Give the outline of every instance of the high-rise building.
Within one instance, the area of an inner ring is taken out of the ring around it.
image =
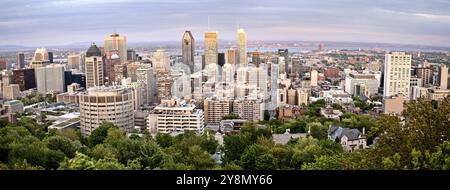
[[[123,78],[127,78],[127,64],[121,64],[119,65],[114,65],[115,79],[116,84],[121,84],[122,77]]]
[[[236,49],[232,48],[231,48],[227,50],[226,49],[225,56],[225,63],[228,63],[232,65],[236,65],[238,60],[238,53]]]
[[[324,50],[324,44],[322,43],[321,42],[318,46],[318,51],[321,52]]]
[[[384,76],[384,97],[388,97],[393,96],[398,94],[402,94],[407,97],[409,96],[411,68],[411,55],[408,55],[403,52],[394,52],[385,55]]]
[[[439,75],[440,81],[439,79],[440,89],[447,89],[448,85],[448,68],[445,64],[441,64],[439,68]]]
[[[94,44],[92,44],[88,50],[87,50],[85,59],[86,81],[86,87],[88,88],[96,86],[100,86],[104,85],[104,63],[102,54],[99,48]]]
[[[140,85],[144,88],[142,88],[141,99],[143,104],[150,104],[156,101],[156,94],[157,96],[156,89],[156,77],[154,73],[152,68],[148,65],[143,64],[140,68],[137,69],[137,82],[142,84]]]
[[[28,90],[34,88],[36,88],[35,71],[35,70],[31,68],[29,69],[23,69],[13,70],[13,79],[14,83],[19,85],[20,92],[21,91],[23,91]]]
[[[44,48],[37,48],[32,59],[31,63],[31,67],[34,68],[38,68],[44,66],[48,63],[49,63],[49,59],[47,50]]]
[[[68,62],[67,67],[69,69],[75,69],[79,70],[80,64],[80,56],[78,55],[69,55],[67,59]]]
[[[156,82],[157,88],[157,102],[161,102],[161,100],[169,98],[173,95],[171,93],[173,81],[169,74],[170,73],[164,72],[162,73],[157,73],[156,77],[157,83]]]
[[[271,67],[271,80],[270,84],[271,90],[271,97],[270,110],[275,110],[277,106],[277,101],[278,87],[279,69],[279,65],[277,64],[273,64],[272,62]]]
[[[317,79],[318,76],[316,75],[318,75],[317,70],[312,70],[311,73],[310,77],[311,75],[311,86],[317,86],[318,77]]]
[[[136,51],[132,49],[128,49],[127,52],[127,61],[131,61],[132,62],[136,60],[137,60],[136,55]]]
[[[132,63],[130,64],[126,64],[126,77],[131,79],[131,82],[137,82],[137,69],[138,69],[143,65],[139,63]]]
[[[288,49],[278,49],[278,54],[279,56],[284,57],[284,63],[285,61],[284,68],[279,68],[281,69],[279,70],[284,69],[284,72],[289,74],[290,73],[291,73],[289,69],[289,60]]]
[[[115,33],[113,33],[105,38],[104,43],[104,52],[106,52],[117,51],[120,59],[122,64],[123,63],[127,60],[127,41],[126,36],[120,36],[119,34]]]
[[[285,57],[281,56],[279,57],[278,58],[278,63],[279,75],[285,75],[286,73],[286,62]]]
[[[423,64],[418,66],[416,69],[416,73],[419,78],[421,78],[424,86],[431,85],[433,81],[433,71],[430,64],[431,63],[425,62]]]
[[[171,72],[170,71],[170,57],[169,53],[162,49],[158,49],[157,51],[153,53],[152,62],[154,68],[156,68],[156,72],[159,73]]]
[[[3,70],[9,69],[8,68],[8,66],[6,58],[0,57],[0,71]]]
[[[208,124],[219,124],[223,117],[229,114],[232,110],[232,101],[231,101],[227,99],[220,99],[216,98],[212,97],[214,98],[207,98],[204,102],[205,122]]]
[[[262,113],[263,113],[262,109],[262,105],[259,100],[255,99],[237,99],[233,101],[233,113],[237,114],[241,119],[243,119],[256,122],[262,120]]]
[[[24,53],[17,53],[16,56],[16,68],[19,69],[24,68],[25,66],[25,58]]]
[[[223,53],[218,53],[218,64],[221,68],[225,63],[225,54]]]
[[[133,95],[131,90],[122,86],[114,86],[106,87],[95,87],[88,89],[88,91],[80,95],[80,123],[81,133],[88,136],[94,130],[98,128],[102,122],[110,122],[125,131],[130,132],[134,126],[134,122]]]
[[[64,92],[65,83],[64,72],[64,67],[61,65],[55,65],[51,64],[53,65],[48,65],[44,67],[40,67],[35,69],[36,83],[38,93],[45,94],[51,92]]]
[[[218,64],[218,32],[205,32],[205,48],[204,52],[205,58],[205,65],[213,64],[216,65]]]
[[[260,58],[261,53],[257,50],[256,50],[252,52],[252,65],[253,63],[256,67],[260,67],[259,66],[261,62],[261,56]]]
[[[150,131],[155,131],[151,128],[155,128],[157,132],[164,133],[178,132],[193,131],[200,134],[203,133],[204,127],[204,115],[202,109],[195,109],[195,105],[191,104],[188,104],[184,101],[171,99],[169,100],[163,100],[161,104],[155,107],[155,108],[148,118],[148,127]]]
[[[238,37],[238,53],[239,63],[238,68],[247,65],[247,35],[244,29],[240,28],[237,33]]]
[[[191,72],[194,72],[194,59],[195,45],[195,41],[193,36],[190,31],[185,31],[184,35],[183,33],[182,44],[182,53],[183,63],[189,66],[191,70]]]
[[[104,68],[105,74],[105,84],[112,85],[116,82],[115,75],[116,74],[114,68],[115,70],[115,65],[120,65],[121,63],[120,57],[114,51],[114,53],[106,55],[105,64],[104,63],[105,69]]]
[[[53,57],[53,52],[48,52],[48,57],[49,63],[53,63],[54,55]]]

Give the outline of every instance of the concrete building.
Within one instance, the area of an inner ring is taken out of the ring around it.
[[[31,64],[31,68],[38,68],[44,66],[49,63],[49,58],[47,50],[44,48],[37,48],[32,59]]]
[[[35,71],[34,69],[19,69],[17,70],[13,70],[13,76],[12,74],[14,84],[18,84],[19,86],[20,91],[23,91],[28,90],[34,88],[36,88],[36,84]]]
[[[448,85],[448,68],[445,64],[441,64],[439,68],[439,83],[440,89],[447,89]]]
[[[431,67],[431,64],[427,62],[423,62],[425,63],[419,65],[416,69],[416,71],[417,77],[421,78],[423,83],[423,86],[431,85],[433,80],[433,71]]]
[[[171,93],[173,81],[169,73],[158,73],[156,76],[156,80],[157,80],[156,84],[157,94],[157,102],[159,103],[162,101],[160,100],[166,99],[172,97],[172,95]]]
[[[138,110],[140,111],[135,111],[134,114],[135,125],[135,129],[137,129],[141,131],[148,128],[148,117],[150,113],[147,111],[142,111]]]
[[[312,70],[310,74],[310,79],[311,81],[310,86],[313,87],[318,85],[318,74],[317,70]]]
[[[17,99],[20,95],[20,90],[19,85],[15,84],[11,84],[7,86],[4,86],[3,89],[3,99],[6,100],[12,100]]]
[[[404,107],[403,105],[406,100],[404,96],[400,95],[398,96],[394,96],[386,98],[383,99],[383,112],[384,114],[388,114],[401,115],[402,112]]]
[[[87,135],[91,134],[92,131],[99,127],[102,122],[106,121],[112,123],[125,131],[129,132],[134,126],[133,91],[122,86],[114,86],[106,87],[97,87],[89,88],[88,91],[80,95],[80,125],[82,134]]]
[[[225,53],[225,63],[227,63],[233,65],[235,68],[239,60],[237,59],[239,58],[238,55],[238,51],[234,48],[229,48],[231,49],[227,49]]]
[[[162,49],[158,49],[157,51],[153,53],[152,60],[153,68],[155,68],[157,73],[163,73],[170,72],[170,58],[169,53]]]
[[[61,65],[48,65],[44,67],[39,67],[35,69],[36,83],[38,93],[44,94],[52,92],[64,92],[65,79],[64,76],[64,67]]]
[[[216,98],[212,97],[214,98],[209,98],[205,99],[204,104],[205,120],[206,124],[215,124],[215,125],[219,124],[223,117],[229,114],[232,110],[232,101],[227,99],[220,99]]]
[[[361,86],[362,83],[365,87],[367,87],[370,96],[366,96],[369,97],[378,94],[378,88],[380,84],[378,80],[374,77],[376,76],[372,74],[351,73],[350,73],[345,77],[345,92],[349,93],[350,94],[355,94],[354,90],[356,89],[355,86],[357,85]]]
[[[237,36],[238,42],[238,53],[239,63],[238,68],[247,66],[247,35],[244,29],[240,28],[237,33],[238,37]]]
[[[241,119],[245,119],[245,120],[257,122],[263,120],[263,113],[264,107],[260,100],[256,99],[237,99],[233,101],[233,113],[237,114]]]
[[[445,89],[441,89],[431,88],[433,89],[428,89],[427,96],[429,100],[434,100],[439,101],[444,99],[448,97],[450,97],[450,90]]]
[[[66,68],[69,69],[76,69],[78,70],[80,66],[80,56],[78,55],[69,55],[67,59],[68,63]]]
[[[148,120],[148,128],[152,133],[152,129],[156,129],[157,132],[164,133],[181,132],[190,131],[194,131],[199,134],[203,133],[204,129],[204,115],[202,109],[196,109],[194,104],[188,104],[184,101],[171,99],[169,100],[163,100],[161,104],[155,107],[152,113],[149,114]]]
[[[150,65],[142,65],[142,67],[138,69],[137,70],[137,83],[141,83],[142,89],[141,93],[142,97],[142,103],[145,104],[150,104],[156,101],[156,94],[157,96],[156,87],[156,77],[154,72]]]
[[[100,86],[104,85],[104,63],[102,54],[99,48],[94,44],[92,44],[86,53],[85,62],[86,84],[86,88],[92,88],[90,87]]]
[[[114,51],[118,52],[118,55],[120,59],[120,62],[123,63],[127,61],[127,40],[126,36],[120,36],[119,34],[115,33],[113,33],[105,38],[104,41],[104,52],[110,52]]]
[[[106,56],[104,67],[105,68],[104,71],[105,85],[112,85],[118,80],[114,77],[116,76],[116,72],[115,71],[116,65],[122,65],[121,60],[119,56],[116,52],[110,52],[112,53],[108,53]]]
[[[210,64],[214,64],[217,65],[218,63],[218,32],[212,31],[208,32],[205,32],[205,48],[204,52],[205,58],[205,66]]]
[[[409,96],[411,68],[411,55],[408,55],[403,52],[394,52],[385,55],[384,76],[384,97],[388,97],[400,94],[402,94],[405,96]]]
[[[24,53],[17,53],[16,56],[16,69],[20,69],[25,67],[25,58]]]
[[[183,63],[189,66],[191,72],[194,72],[194,59],[195,45],[195,41],[191,31],[185,31],[184,35],[183,33],[182,44],[182,53]]]

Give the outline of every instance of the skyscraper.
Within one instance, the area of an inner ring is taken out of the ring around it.
[[[227,50],[226,49],[225,56],[225,63],[228,63],[235,66],[237,64],[238,60],[238,53],[236,49],[232,48],[231,48]]]
[[[289,69],[289,64],[288,49],[278,49],[278,55],[284,57],[284,63],[285,61],[284,68],[280,68],[281,71],[283,69],[287,74],[291,73]]]
[[[51,92],[64,92],[65,81],[64,74],[64,70],[63,66],[59,65],[48,65],[48,66],[36,68],[35,71],[36,81],[37,91],[41,94],[45,94]]]
[[[53,57],[54,59],[53,52],[48,52],[48,57],[49,63],[53,63]]]
[[[85,59],[86,83],[86,88],[88,88],[96,86],[100,86],[104,85],[104,63],[102,54],[99,48],[94,44],[92,44],[88,50],[87,50]]]
[[[439,70],[439,75],[440,79],[439,83],[440,85],[440,89],[447,89],[448,85],[448,68],[445,64],[441,64]]]
[[[33,68],[38,68],[46,65],[49,61],[49,59],[47,51],[45,48],[37,48],[34,55],[32,59],[31,66]]]
[[[225,57],[224,53],[218,53],[218,65],[222,67],[225,63]]]
[[[153,52],[152,63],[154,68],[156,68],[156,72],[159,73],[165,73],[170,72],[170,55],[163,49],[158,49],[154,54]]]
[[[123,64],[127,59],[127,41],[126,36],[120,36],[119,34],[115,33],[113,33],[105,38],[104,43],[104,51],[106,52],[117,51],[121,61]]]
[[[194,57],[195,45],[195,41],[193,36],[190,31],[185,31],[182,41],[182,53],[183,63],[187,65],[191,68],[191,72],[194,72]]]
[[[318,84],[318,74],[317,70],[312,70],[310,74],[311,79],[310,77],[311,84],[310,85],[311,87],[319,85]]]
[[[239,60],[239,64],[238,68],[247,65],[247,35],[244,29],[243,30],[242,28],[238,30],[238,50],[239,56],[238,54]]]
[[[206,65],[213,64],[218,64],[218,32],[205,32],[205,48],[204,52],[205,58],[205,63]]]
[[[24,68],[25,66],[25,58],[24,53],[17,53],[16,56],[16,65],[17,63],[16,68],[19,69]]]
[[[80,56],[78,55],[69,55],[67,59],[68,62],[67,67],[69,69],[76,69],[78,70],[80,66]]]
[[[23,69],[13,70],[13,79],[14,83],[19,85],[20,92],[21,91],[23,91],[28,90],[34,88],[36,88],[35,74],[35,70],[31,68],[27,69]]]
[[[394,52],[385,55],[384,78],[384,97],[395,96],[393,95],[402,94],[405,96],[409,96],[411,67],[411,55],[408,55],[403,52]]]

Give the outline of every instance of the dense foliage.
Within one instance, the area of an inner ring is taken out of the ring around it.
[[[148,134],[128,136],[118,128],[110,123],[104,123],[88,137],[82,136],[79,131],[74,129],[58,130],[49,130],[39,125],[34,119],[22,118],[16,125],[2,121],[0,127],[0,169],[47,169],[92,170],[108,169],[149,170],[171,170],[224,169],[231,170],[240,169],[259,170],[282,169],[327,170],[352,169],[450,169],[450,100],[445,100],[438,103],[422,100],[407,103],[401,118],[387,115],[376,118],[363,115],[344,114],[340,121],[332,121],[315,116],[317,108],[311,108],[311,114],[285,123],[274,120],[268,122],[268,126],[284,126],[296,132],[311,131],[307,138],[292,139],[285,145],[275,144],[272,137],[272,127],[260,127],[253,123],[245,123],[239,133],[224,136],[224,147],[219,146],[211,131],[200,135],[188,132],[174,137],[166,134],[158,134],[154,137]],[[338,124],[345,127],[366,129],[368,138],[379,137],[378,142],[369,149],[352,152],[344,152],[340,144],[326,139],[329,124]],[[223,152],[222,162],[216,162],[213,156],[217,152]],[[315,105],[321,106],[320,102]]]

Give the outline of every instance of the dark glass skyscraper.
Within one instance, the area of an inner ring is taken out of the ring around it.
[[[194,57],[195,45],[195,41],[190,31],[185,31],[185,32],[182,39],[182,53],[183,63],[186,64],[191,68],[191,72],[194,72]]]
[[[17,53],[16,56],[16,68],[20,69],[25,67],[25,60],[24,53]]]
[[[53,52],[48,52],[48,55],[49,63],[53,63]]]

